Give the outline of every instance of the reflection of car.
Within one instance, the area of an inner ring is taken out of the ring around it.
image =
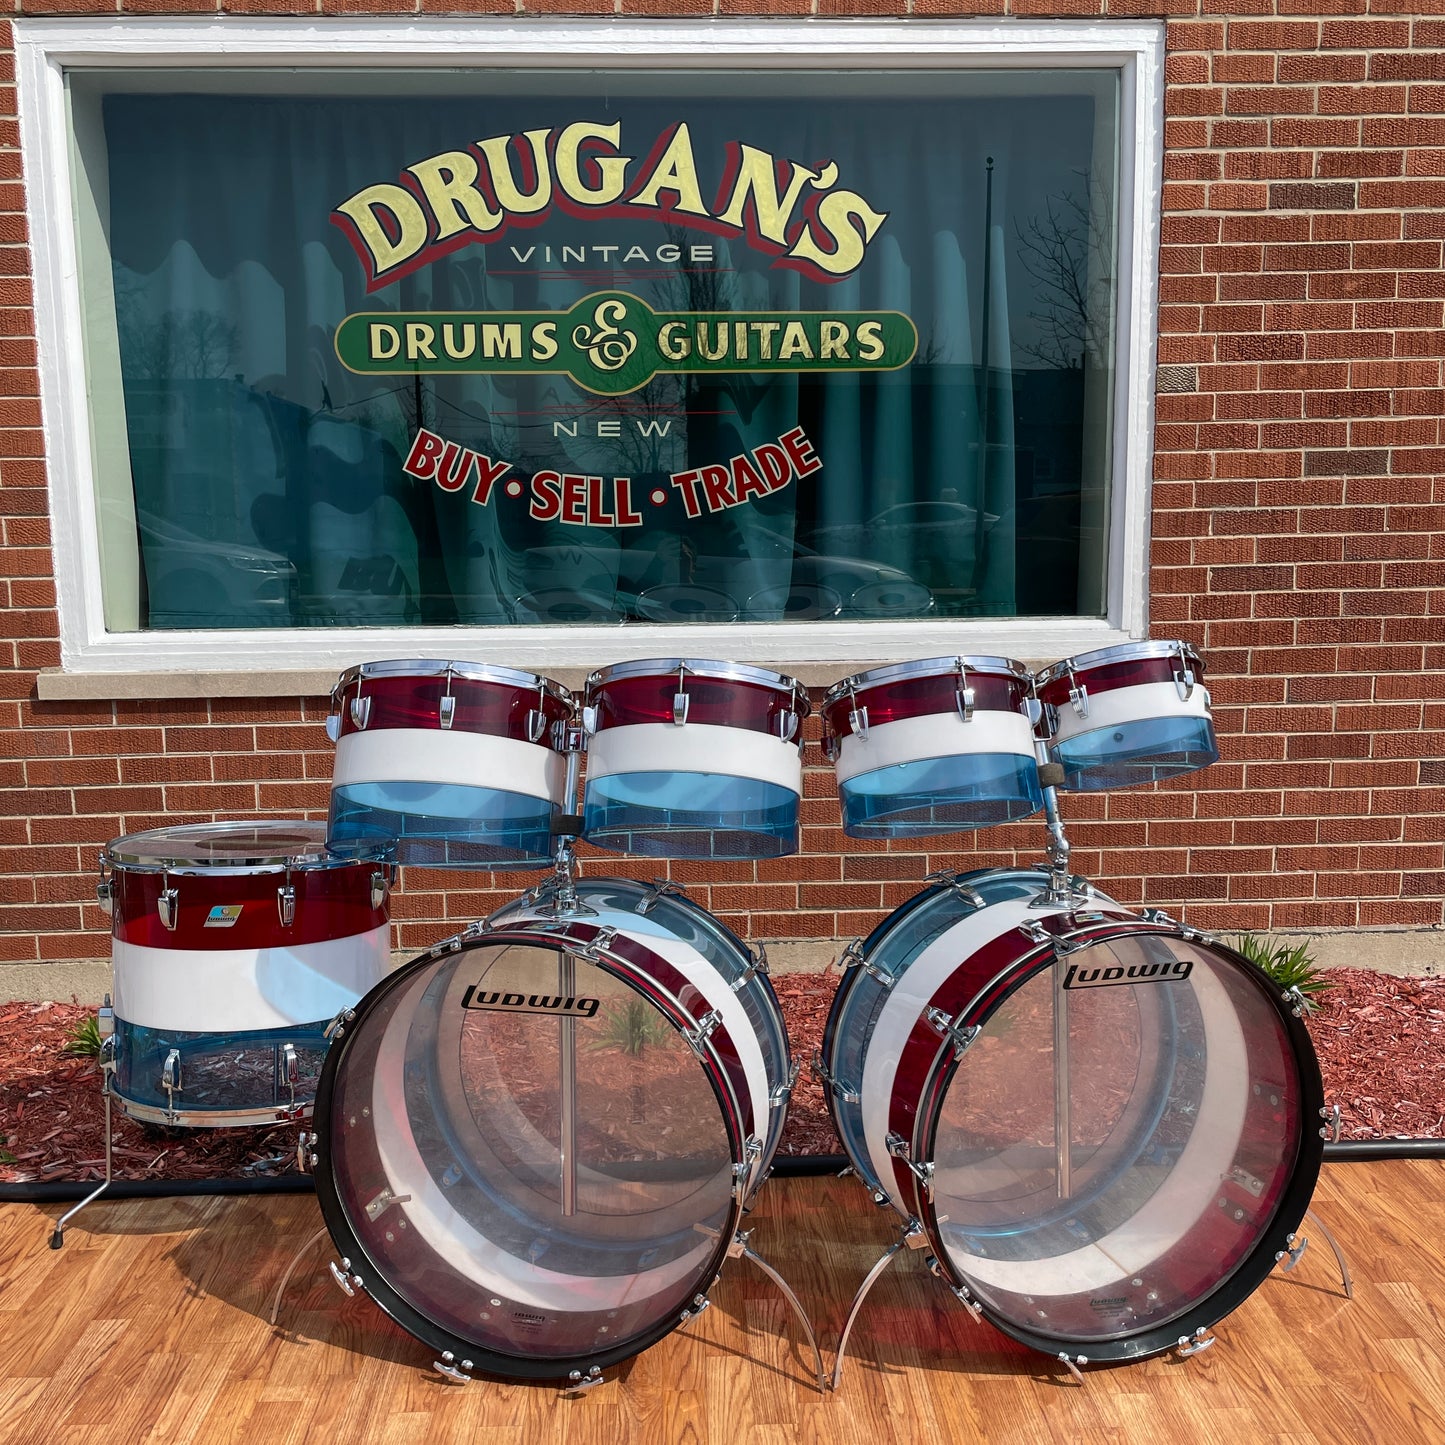
[[[819,549],[861,553],[880,560],[876,565],[895,568],[926,588],[935,599],[958,598],[972,595],[975,569],[981,548],[980,523],[986,533],[998,518],[952,499],[895,504],[873,515],[867,521],[823,526],[810,533],[808,540]]]
[[[297,589],[297,570],[288,558],[255,545],[209,541],[158,517],[140,512],[137,522],[145,569],[150,627],[291,626]]]

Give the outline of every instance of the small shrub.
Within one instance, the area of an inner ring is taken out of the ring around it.
[[[62,1049],[63,1055],[98,1058],[101,1051],[102,1044],[97,1014],[88,1014],[72,1028]]]
[[[1291,947],[1274,939],[1272,935],[1241,934],[1231,941],[1233,947],[1272,978],[1283,989],[1296,988],[1305,998],[1317,1002],[1332,985],[1326,973],[1318,964],[1308,945],[1303,943]]]
[[[640,1055],[648,1044],[661,1042],[671,1031],[667,1022],[650,1004],[640,999],[632,999],[609,1007],[598,1038],[590,1046],[596,1050],[619,1049],[631,1056]]]

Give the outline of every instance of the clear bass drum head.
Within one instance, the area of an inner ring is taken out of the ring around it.
[[[330,1053],[318,1093],[318,1194],[331,1236],[381,1307],[415,1336],[484,1372],[517,1378],[560,1378],[633,1355],[678,1325],[683,1310],[716,1276],[735,1228],[734,1148],[718,1093],[683,1035],[643,993],[538,932],[476,941],[441,959],[420,958],[368,994]]]

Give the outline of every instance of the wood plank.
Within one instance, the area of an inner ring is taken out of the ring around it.
[[[1215,1347],[1198,1356],[1087,1371],[1082,1387],[1058,1364],[972,1319],[926,1271],[920,1253],[902,1250],[875,1288],[856,1326],[841,1392],[821,1398],[796,1320],[768,1279],[745,1260],[730,1260],[704,1314],[578,1397],[563,1397],[555,1386],[479,1381],[460,1389],[431,1371],[432,1352],[387,1320],[367,1298],[343,1298],[324,1270],[329,1240],[303,1257],[274,1330],[267,1320],[275,1282],[320,1219],[313,1199],[297,1196],[111,1202],[92,1206],[72,1225],[62,1252],[47,1249],[55,1208],[0,1205],[0,1439],[20,1445],[91,1441],[101,1420],[112,1439],[168,1445],[344,1440],[350,1445],[525,1445],[533,1440],[569,1445],[757,1441],[761,1445],[874,1445],[901,1438],[1069,1445],[1155,1439],[1321,1445],[1370,1437],[1445,1442],[1445,1161],[1393,1161],[1328,1167],[1314,1206],[1348,1252],[1358,1294],[1344,1300],[1333,1255],[1318,1236],[1290,1275],[1276,1273],[1218,1329]],[[756,1247],[789,1281],[813,1317],[828,1368],[853,1290],[897,1232],[851,1179],[773,1180],[758,1198]]]

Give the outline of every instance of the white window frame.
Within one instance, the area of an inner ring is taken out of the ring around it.
[[[1146,631],[1163,109],[1163,25],[1113,22],[758,21],[566,19],[377,21],[362,19],[14,20],[21,144],[31,241],[44,440],[50,486],[63,671],[68,674],[333,669],[378,656],[441,656],[494,661],[543,672],[648,656],[713,655],[780,665],[893,661],[960,652],[1051,659],[1144,636]],[[209,61],[228,67],[273,66],[686,68],[1111,67],[1121,71],[1117,331],[1106,618],[961,619],[757,624],[167,630],[109,634],[104,628],[64,77],[67,68],[195,66]]]

